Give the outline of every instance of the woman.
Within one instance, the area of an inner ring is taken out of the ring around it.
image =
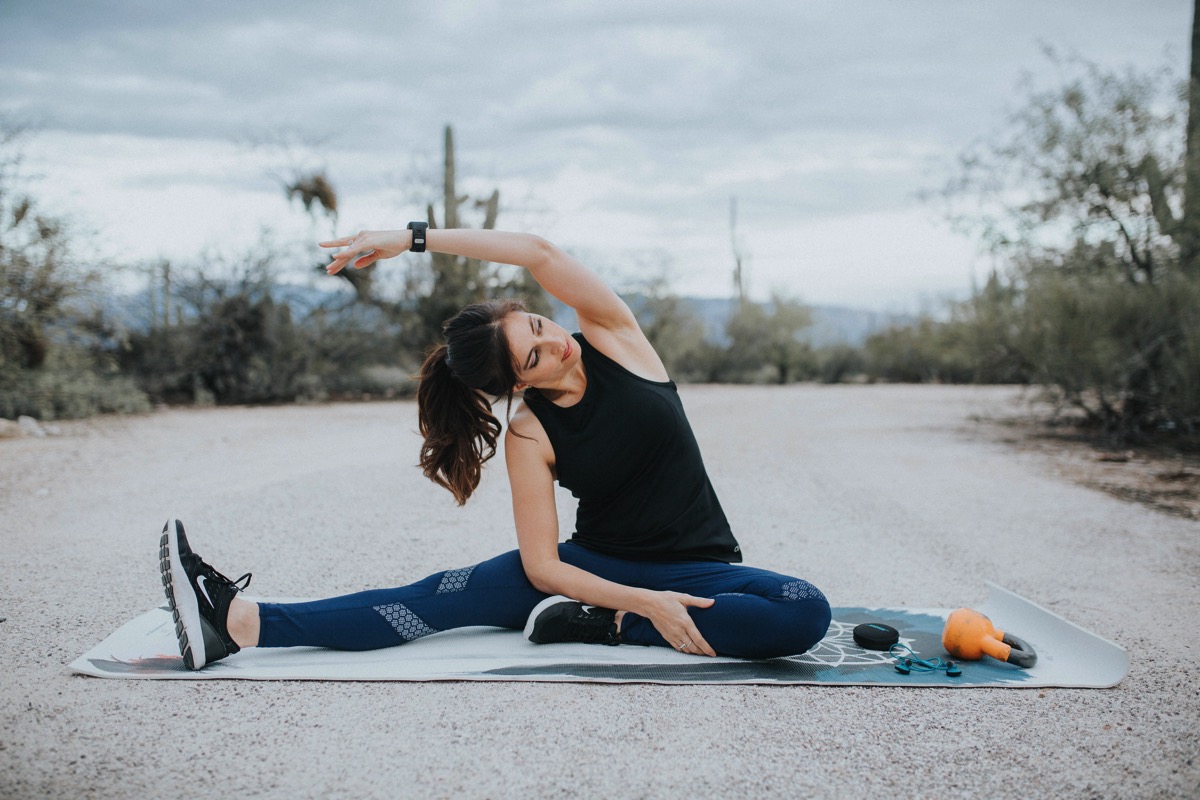
[[[231,582],[191,551],[181,522],[169,520],[160,539],[160,565],[185,664],[195,670],[247,647],[319,646],[353,651],[389,647],[450,628],[483,624],[521,630],[535,643],[574,641],[668,646],[689,654],[766,658],[805,652],[826,633],[830,609],[822,593],[806,581],[740,565],[741,552],[710,483],[673,381],[625,303],[592,272],[559,248],[534,235],[481,230],[430,230],[421,222],[400,231],[367,231],[320,245],[341,250],[327,267],[328,274],[425,249],[525,268],[550,293],[576,310],[581,333],[573,334],[512,300],[468,306],[444,325],[447,342],[432,350],[421,368],[418,396],[422,470],[464,504],[478,484],[482,465],[494,455],[501,428],[488,398],[506,397],[511,414],[504,442],[519,549],[473,566],[438,573],[412,585],[305,603],[254,603],[237,596],[250,574]],[[579,498],[576,533],[560,545],[554,493],[555,479]]]

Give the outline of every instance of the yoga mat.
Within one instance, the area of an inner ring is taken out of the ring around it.
[[[360,681],[517,681],[688,684],[808,684],[961,687],[1112,687],[1128,673],[1128,656],[1122,648],[1001,587],[989,583],[990,595],[978,610],[989,616],[997,627],[1022,638],[1039,654],[1035,667],[1023,670],[988,658],[975,662],[961,662],[962,676],[950,678],[944,672],[899,674],[888,653],[866,650],[855,644],[850,631],[861,622],[880,622],[900,630],[901,640],[924,659],[947,658],[939,637],[950,609],[835,608],[829,634],[808,653],[784,658],[757,660],[692,656],[659,647],[583,645],[533,645],[518,632],[478,626],[437,633],[390,649],[350,653],[317,648],[249,649],[195,672],[186,669],[178,652],[170,613],[164,605],[135,618],[69,665],[71,672],[105,678],[212,680],[217,679]]]

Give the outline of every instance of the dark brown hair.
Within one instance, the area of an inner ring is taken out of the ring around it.
[[[495,455],[501,424],[492,411],[492,398],[506,397],[510,405],[517,377],[502,321],[509,313],[527,310],[520,300],[508,299],[473,304],[464,308],[442,326],[447,343],[438,345],[429,352],[420,370],[417,395],[420,433],[424,438],[420,456],[420,465],[426,477],[451,491],[460,505],[464,504],[479,484],[483,464]]]

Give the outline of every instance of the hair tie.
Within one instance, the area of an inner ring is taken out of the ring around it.
[[[453,377],[461,382],[461,380],[450,357],[449,348],[447,347],[443,357],[447,368]]]

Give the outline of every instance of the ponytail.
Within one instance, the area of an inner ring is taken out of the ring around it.
[[[451,491],[461,506],[479,485],[483,464],[495,455],[501,424],[493,414],[490,398],[507,397],[510,411],[514,388],[517,383],[516,370],[502,323],[509,314],[526,311],[525,305],[517,299],[502,299],[473,304],[462,309],[442,326],[448,342],[431,350],[420,369],[418,390],[419,428],[424,440],[419,463],[426,477]]]
[[[491,404],[480,390],[469,387],[452,373],[447,358],[448,346],[441,343],[430,352],[420,370],[417,397],[419,416],[419,430],[424,439],[420,457],[420,465],[425,476],[451,491],[459,505],[465,504],[480,482],[483,464],[495,455],[501,424],[492,413]]]

